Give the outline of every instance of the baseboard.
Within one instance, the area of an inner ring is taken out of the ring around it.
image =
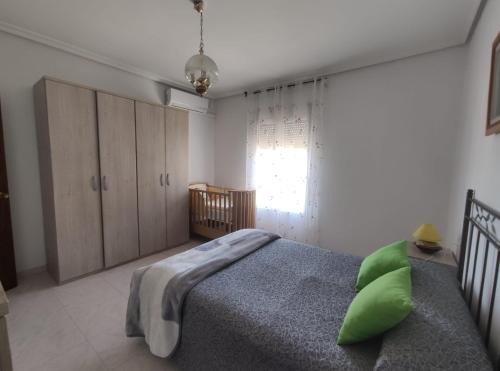
[[[17,277],[19,278],[23,278],[27,277],[47,271],[47,269],[46,265],[41,266],[37,267],[36,267],[21,271],[18,271],[17,273]]]

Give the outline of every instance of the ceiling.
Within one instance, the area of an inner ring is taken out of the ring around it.
[[[220,70],[220,82],[210,91],[213,97],[225,96],[278,81],[286,81],[296,77],[304,77],[319,73],[332,73],[397,59],[465,43],[481,0],[252,0],[208,0],[205,16],[205,52],[216,61]],[[36,39],[81,55],[168,83],[187,87],[184,77],[184,64],[189,57],[197,52],[199,32],[199,19],[188,0],[0,0],[0,29],[9,30],[16,29],[17,34]]]

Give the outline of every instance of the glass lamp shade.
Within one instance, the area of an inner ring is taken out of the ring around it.
[[[201,95],[205,95],[211,86],[218,81],[219,72],[216,63],[209,57],[201,53],[191,57],[187,62],[185,66],[185,74],[187,79],[194,87],[197,93]]]

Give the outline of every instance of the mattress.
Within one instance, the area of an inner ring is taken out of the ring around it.
[[[336,338],[347,309],[355,294],[354,287],[361,258],[332,252],[283,239],[279,239],[206,279],[191,290],[184,304],[180,345],[172,359],[179,369],[192,370],[320,370],[373,369],[379,353],[380,339],[355,345],[341,347],[336,344]]]
[[[219,206],[219,201],[213,200],[208,202],[207,203],[207,207],[204,209],[205,217],[203,218],[196,214],[198,220],[204,220],[208,219],[223,222],[227,221],[231,221],[232,203],[226,200],[226,205],[224,208],[224,201],[222,200]]]
[[[353,298],[356,278],[362,258],[325,250],[284,239],[278,239],[208,277],[192,289],[185,299],[182,317],[180,346],[170,359],[179,370],[430,370],[493,370],[492,365],[471,315],[460,293],[455,268],[411,258],[414,308],[408,317],[396,327],[373,340],[348,346],[337,346],[336,339],[347,309]]]

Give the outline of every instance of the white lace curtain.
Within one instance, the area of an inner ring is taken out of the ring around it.
[[[324,97],[326,86],[326,79],[322,78],[308,84],[297,83],[294,87],[276,86],[273,90],[249,95],[247,99],[248,108],[247,115],[247,187],[257,190],[257,213],[256,226],[279,234],[283,237],[310,244],[318,245],[319,239],[318,209],[320,165],[323,154],[322,133],[324,114]]]

